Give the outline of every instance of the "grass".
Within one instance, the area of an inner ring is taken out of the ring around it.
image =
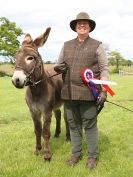
[[[25,95],[25,89],[21,90],[15,89],[11,83],[11,78],[7,77],[2,77],[0,80],[0,145],[0,177],[69,177],[132,177],[133,175],[133,113],[120,108],[108,103],[105,104],[105,108],[103,110],[100,114],[98,119],[99,135],[99,149],[100,151],[98,167],[94,170],[89,170],[85,168],[86,158],[86,142],[84,137],[83,144],[83,159],[75,167],[71,168],[66,165],[66,160],[70,157],[71,153],[71,145],[65,141],[65,128],[64,123],[62,118],[62,132],[59,139],[54,139],[53,137],[55,126],[55,121],[54,117],[52,118],[51,131],[52,134],[50,142],[51,149],[53,154],[52,159],[50,163],[44,161],[43,157],[43,153],[37,157],[34,154],[35,138],[34,134],[33,125],[27,106],[24,99]],[[113,88],[117,95],[113,98],[108,95],[108,100],[116,103],[133,110],[133,76],[127,76],[119,77],[116,75],[111,75],[110,79],[117,82],[119,86],[114,86]]]
[[[4,72],[10,75],[12,75],[12,74],[14,70],[14,65],[8,64],[1,64],[0,67],[0,72]]]

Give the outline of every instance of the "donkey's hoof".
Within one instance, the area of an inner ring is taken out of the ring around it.
[[[48,154],[44,156],[44,160],[47,161],[49,161],[50,163],[51,159],[51,155],[49,154],[48,156]]]
[[[71,142],[71,138],[70,137],[66,137],[66,142]]]
[[[55,134],[54,137],[55,138],[59,138],[59,134]]]
[[[37,157],[41,152],[41,148],[40,150],[38,149],[36,149],[34,152],[34,153]]]

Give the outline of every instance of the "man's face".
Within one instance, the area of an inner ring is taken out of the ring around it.
[[[76,27],[76,32],[79,34],[88,34],[90,30],[90,27],[88,21],[84,20],[81,20],[77,22]]]

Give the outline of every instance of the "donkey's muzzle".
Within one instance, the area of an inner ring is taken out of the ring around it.
[[[12,82],[15,87],[20,89],[24,87],[25,85],[25,83],[22,83],[19,78],[16,78],[14,81],[12,78]]]

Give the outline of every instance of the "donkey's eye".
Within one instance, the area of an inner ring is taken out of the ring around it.
[[[29,61],[34,60],[34,57],[30,56],[26,58],[28,59],[26,60],[31,60]]]
[[[25,62],[28,64],[32,63],[34,60],[35,59],[34,56],[28,56],[25,58]]]

